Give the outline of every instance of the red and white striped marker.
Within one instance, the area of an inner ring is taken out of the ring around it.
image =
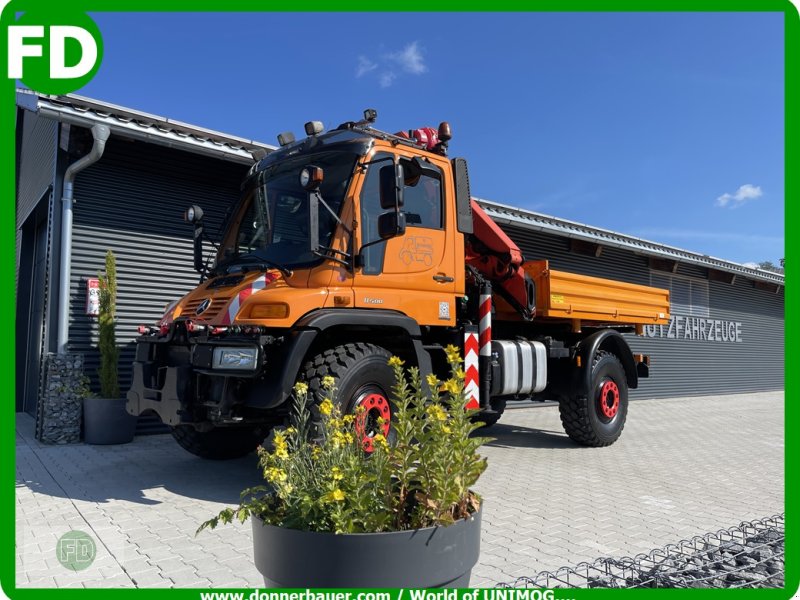
[[[251,285],[238,293],[231,301],[222,322],[223,325],[228,325],[232,323],[238,313],[243,302],[254,293],[258,292],[277,279],[277,275],[270,273],[265,273],[254,280]]]
[[[479,406],[480,395],[479,386],[479,337],[477,332],[466,332],[464,340],[464,358],[465,376],[464,387],[466,402],[467,409],[477,409]]]
[[[491,317],[492,303],[492,297],[491,293],[481,293],[479,301],[479,313],[480,357],[491,357],[492,325]]]

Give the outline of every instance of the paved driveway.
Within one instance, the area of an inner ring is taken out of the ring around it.
[[[486,431],[497,439],[484,448],[490,464],[478,487],[485,499],[481,560],[473,571],[473,586],[488,586],[602,556],[630,555],[748,520],[784,512],[783,441],[783,393],[755,394],[641,401],[631,404],[627,425],[621,439],[610,448],[594,449],[575,447],[561,430],[556,406],[509,410],[498,425]],[[185,587],[262,586],[262,580],[252,563],[250,526],[229,526],[193,537],[198,524],[225,506],[235,504],[241,489],[259,482],[254,457],[221,463],[200,460],[182,451],[168,435],[140,437],[126,446],[42,446],[33,439],[33,423],[29,416],[18,415],[16,452],[17,468],[16,506],[17,580],[18,587]],[[89,533],[97,545],[96,560],[89,568],[76,572],[65,569],[55,557],[57,539],[71,529]]]

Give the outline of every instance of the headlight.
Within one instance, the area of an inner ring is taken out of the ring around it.
[[[256,368],[257,356],[257,348],[252,348],[232,347],[228,348],[224,347],[216,347],[213,352],[213,356],[212,367],[218,369],[249,370],[253,370]]]

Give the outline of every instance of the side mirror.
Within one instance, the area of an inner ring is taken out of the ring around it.
[[[393,209],[398,210],[403,207],[403,196],[404,178],[402,165],[399,164],[395,165],[387,165],[381,168],[379,172],[379,182],[380,204],[382,209],[386,210]]]
[[[193,240],[193,257],[194,269],[202,275],[204,272],[203,250],[202,241],[204,228],[202,223],[203,211],[198,205],[193,205],[188,208],[184,214],[185,221],[194,225]]]
[[[381,214],[377,221],[379,239],[385,240],[404,235],[406,230],[406,223],[405,214],[401,212],[394,211]]]
[[[318,190],[308,191],[308,197],[309,209],[308,213],[309,217],[308,221],[309,249],[312,254],[319,252],[319,194]]]

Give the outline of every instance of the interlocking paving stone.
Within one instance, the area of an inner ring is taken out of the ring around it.
[[[766,393],[640,401],[631,404],[623,437],[611,447],[594,449],[575,446],[562,431],[556,406],[507,410],[498,424],[482,433],[497,438],[482,449],[490,465],[477,487],[484,498],[482,553],[470,583],[483,587],[605,556],[631,555],[683,539],[784,511],[783,447],[783,392]],[[263,579],[253,565],[250,524],[239,524],[194,536],[198,524],[237,500],[241,489],[260,483],[254,456],[227,462],[205,461],[187,454],[168,435],[144,436],[125,446],[44,446],[34,440],[32,418],[18,414],[16,444],[17,583],[21,587],[262,587]],[[72,528],[93,536],[98,554],[90,568],[73,573],[56,562],[55,549],[58,538]]]

